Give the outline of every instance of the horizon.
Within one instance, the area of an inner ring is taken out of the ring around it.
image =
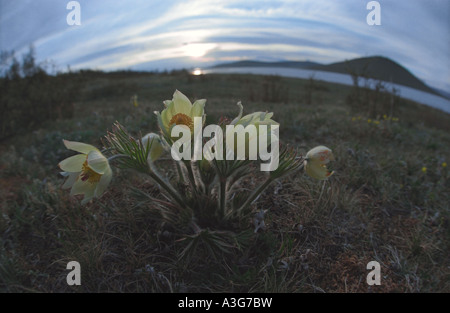
[[[366,19],[371,10],[367,9],[368,1],[320,1],[305,0],[300,2],[284,1],[249,1],[244,4],[234,1],[216,1],[197,0],[186,2],[173,0],[162,2],[135,0],[131,3],[90,1],[80,0],[80,25],[68,25],[68,16],[72,11],[66,7],[69,1],[48,0],[44,2],[21,0],[11,2],[0,0],[0,46],[2,51],[15,51],[18,58],[33,44],[37,61],[52,61],[58,68],[85,69],[108,71],[124,70],[143,71],[157,71],[198,68],[239,61],[276,62],[294,61],[327,64],[364,57],[381,56],[390,59],[404,67],[428,86],[450,92],[450,49],[448,42],[450,31],[450,2],[445,0],[421,1],[379,1],[381,25],[369,25]]]

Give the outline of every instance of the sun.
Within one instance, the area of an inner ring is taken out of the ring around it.
[[[214,49],[216,45],[215,44],[205,43],[188,43],[183,46],[183,51],[186,56],[195,58],[199,58],[205,56],[210,50]]]
[[[203,71],[199,68],[194,69],[191,73],[193,75],[198,76],[203,74]]]

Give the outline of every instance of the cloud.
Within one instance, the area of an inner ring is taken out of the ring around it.
[[[67,13],[65,1],[54,0],[40,1],[17,0],[13,1],[0,0],[2,7],[0,21],[2,49],[21,51],[34,41],[39,58],[52,60],[62,66],[70,64],[73,68],[91,67],[104,69],[149,67],[160,68],[202,66],[227,59],[294,60],[308,59],[312,61],[329,63],[351,58],[373,55],[383,55],[395,60],[429,83],[450,90],[450,54],[448,42],[450,25],[449,12],[450,2],[446,0],[381,0],[382,26],[369,26],[366,22],[367,11],[365,1],[344,0],[338,1],[321,0],[283,1],[221,1],[217,0],[165,1],[147,1],[143,0],[106,2],[97,0],[80,0],[82,16],[82,26],[68,26],[65,21]]]

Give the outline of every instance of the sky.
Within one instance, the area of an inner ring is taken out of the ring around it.
[[[450,0],[379,0],[381,25],[368,25],[367,16],[372,10],[367,9],[368,0],[244,0],[166,0],[162,1],[148,0],[109,1],[99,0],[79,0],[80,10],[80,25],[68,25],[67,16],[74,12],[73,7],[67,8],[68,0],[0,0],[0,51],[15,51],[18,56],[27,52],[30,44],[34,45],[37,61],[50,61],[60,69],[96,69],[109,71],[118,69],[145,70],[167,70],[185,68],[206,67],[216,64],[242,60],[277,61],[312,61],[326,64],[350,59],[377,55],[390,58],[405,67],[428,85],[450,92]]]

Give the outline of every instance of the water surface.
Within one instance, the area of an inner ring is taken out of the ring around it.
[[[328,82],[349,85],[353,85],[352,77],[348,74],[344,74],[313,70],[301,69],[295,69],[279,67],[230,67],[226,68],[211,68],[202,70],[202,74],[217,73],[231,73],[246,74],[269,75],[276,75],[286,77],[306,79],[312,77],[316,80],[320,80]],[[443,111],[450,114],[450,100],[444,98],[433,94],[389,82],[382,82],[387,89],[391,91],[393,87],[399,92],[400,97],[418,102]],[[374,87],[377,80],[368,80],[369,87]],[[363,85],[361,81],[359,85]]]

